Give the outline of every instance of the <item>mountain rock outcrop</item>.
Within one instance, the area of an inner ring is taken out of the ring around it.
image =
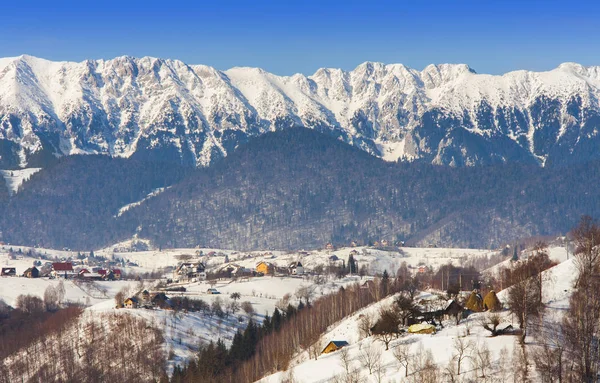
[[[545,166],[581,162],[600,158],[598,130],[600,126],[600,68],[567,63],[549,72],[514,71],[500,76],[478,74],[463,64],[430,65],[420,72],[399,64],[364,63],[351,71],[320,69],[313,75],[277,76],[256,68],[233,68],[224,72],[204,65],[189,65],[177,60],[126,57],[82,62],[53,62],[29,56],[0,59],[0,168],[11,168],[41,165],[57,156],[91,153],[204,167],[228,154],[251,137],[270,131],[302,126],[324,132],[386,160],[403,160],[459,166],[518,162]]]

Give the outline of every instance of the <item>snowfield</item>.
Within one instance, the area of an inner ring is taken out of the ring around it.
[[[20,186],[26,181],[34,174],[41,170],[41,168],[24,168],[26,169],[12,170],[0,170],[0,174],[4,177],[6,184],[9,190],[10,195],[13,195],[17,193]]]

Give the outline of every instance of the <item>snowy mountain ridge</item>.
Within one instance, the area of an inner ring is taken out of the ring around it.
[[[587,67],[574,63],[565,63],[548,72],[515,71],[499,76],[476,73],[465,64],[430,65],[420,71],[401,65],[366,62],[351,71],[323,68],[310,75],[277,76],[258,68],[237,67],[224,71],[202,65],[187,65],[181,61],[123,56],[110,60],[88,60],[81,62],[55,62],[25,55],[0,59],[0,115],[1,165],[8,167],[36,166],[42,153],[58,156],[82,153],[101,153],[113,156],[172,161],[195,166],[206,166],[229,153],[252,136],[293,126],[303,126],[331,134],[374,155],[393,161],[400,159],[458,166],[488,164],[516,161],[543,165],[585,161],[600,158],[598,151],[600,118],[600,67]]]

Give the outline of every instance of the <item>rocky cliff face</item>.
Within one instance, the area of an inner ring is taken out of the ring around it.
[[[176,162],[201,167],[225,156],[250,137],[294,126],[303,126],[327,133],[377,156],[394,161],[398,159],[456,166],[466,166],[516,161],[544,165],[579,162],[600,158],[598,131],[600,124],[600,68],[568,63],[548,72],[517,71],[500,76],[477,74],[466,65],[430,65],[421,72],[398,64],[363,63],[352,71],[321,69],[311,76],[298,74],[288,77],[277,76],[256,68],[234,68],[223,72],[203,65],[190,65],[174,60],[122,57],[107,61],[53,62],[28,56],[0,59],[0,167],[35,166],[54,156],[81,153],[100,153],[112,156]]]

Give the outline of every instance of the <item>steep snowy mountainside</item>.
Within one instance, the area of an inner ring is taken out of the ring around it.
[[[24,55],[0,60],[0,165],[5,168],[41,166],[49,154],[62,155],[96,153],[205,166],[226,155],[253,136],[294,126],[303,126],[325,132],[386,160],[406,159],[457,166],[488,164],[515,161],[545,165],[578,162],[599,158],[598,145],[600,67],[587,67],[568,62],[548,72],[515,71],[499,76],[476,73],[465,64],[430,65],[420,71],[402,65],[365,62],[351,71],[323,67],[311,75],[278,76],[257,68],[236,67],[223,72],[204,65],[189,65],[177,60],[123,56],[110,60],[87,60],[83,62],[55,62]]]

